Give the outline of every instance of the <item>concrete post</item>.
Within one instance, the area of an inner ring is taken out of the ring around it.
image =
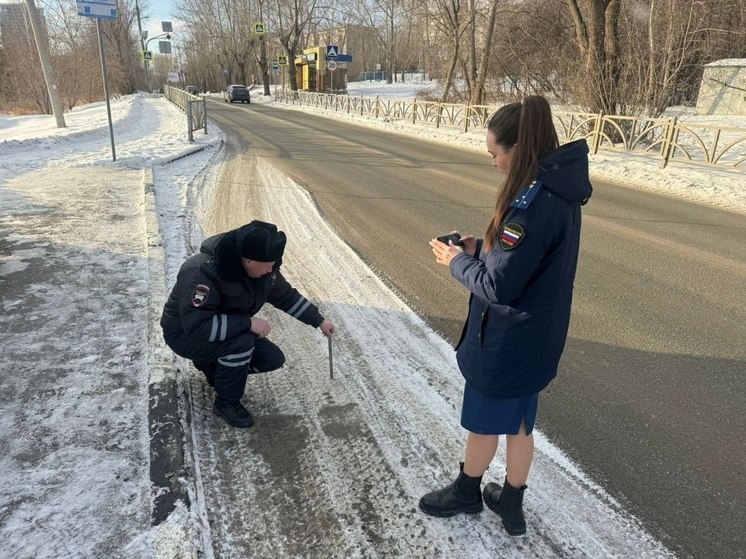
[[[26,0],[27,7],[32,28],[41,63],[44,76],[48,92],[56,122],[58,128],[62,128],[66,127],[61,104],[55,78],[51,64],[47,39],[41,27],[39,15],[33,0]]]

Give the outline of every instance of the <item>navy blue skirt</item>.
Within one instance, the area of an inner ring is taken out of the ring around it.
[[[533,430],[538,408],[538,392],[525,397],[503,399],[493,398],[484,395],[466,383],[464,393],[461,421],[461,426],[473,433],[487,435],[517,435],[521,424],[525,419],[525,426],[526,434],[530,434]]]

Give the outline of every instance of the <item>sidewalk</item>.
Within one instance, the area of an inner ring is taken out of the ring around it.
[[[0,402],[0,557],[192,557],[187,493],[181,464],[182,432],[176,409],[176,388],[172,354],[162,351],[149,285],[164,285],[164,259],[155,216],[151,166],[219,142],[214,134],[200,138],[201,146],[187,143],[185,119],[163,99],[135,95],[112,103],[118,163],[111,163],[107,127],[100,122],[101,107],[89,107],[66,115],[68,129],[47,132],[42,124],[52,116],[2,120],[0,131],[0,282],[3,303]]]

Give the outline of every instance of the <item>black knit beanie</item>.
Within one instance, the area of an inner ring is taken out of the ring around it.
[[[237,238],[238,251],[242,257],[252,260],[262,262],[274,262],[281,259],[286,245],[286,237],[283,231],[278,231],[276,225],[256,220],[238,229]]]

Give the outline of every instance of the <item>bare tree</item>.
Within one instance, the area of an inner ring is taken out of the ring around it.
[[[587,98],[585,100],[592,110],[616,114],[619,90],[618,86],[619,74],[619,44],[618,25],[621,0],[566,0],[574,23],[577,44],[584,62],[589,87],[586,91]]]
[[[485,34],[485,40],[478,72],[474,77],[475,83],[471,93],[471,103],[475,105],[480,105],[484,103],[485,99],[485,88],[487,72],[489,63],[496,19],[497,17],[498,0],[492,0],[489,14],[487,20],[487,28]],[[476,50],[475,48],[472,60],[476,65]],[[473,0],[472,1],[472,10],[473,8]]]
[[[731,28],[728,19],[738,19],[738,4],[741,5],[741,24],[745,2],[724,0],[718,5],[697,0],[651,0],[648,7],[646,53],[647,70],[645,82],[640,88],[644,110],[649,116],[658,116],[668,106],[686,100],[692,101],[701,73],[701,67],[715,56],[727,56],[730,43],[744,45],[744,28]],[[728,18],[728,14],[735,14],[735,18]]]
[[[364,0],[355,6],[354,17],[363,25],[375,30],[379,42],[385,53],[384,69],[387,73],[387,83],[392,83],[394,75],[397,71],[396,64],[397,60],[396,51],[397,26],[400,22],[399,18],[403,16],[402,4],[401,0]]]
[[[259,11],[252,0],[183,0],[181,5],[182,16],[189,29],[199,29],[197,36],[206,40],[207,44],[203,48],[211,49],[215,52],[221,72],[225,71],[225,84],[238,80],[246,84],[251,83],[250,72],[256,63],[255,50],[259,48],[259,42],[252,26],[259,16]],[[189,42],[193,49],[197,45],[193,42]]]
[[[289,78],[291,90],[297,90],[297,79],[294,69],[294,62],[296,55],[302,51],[301,42],[317,6],[317,0],[275,0],[276,11],[272,20],[280,42],[287,56],[290,65]]]
[[[438,13],[434,14],[436,24],[450,40],[451,55],[443,89],[439,102],[445,102],[448,98],[450,90],[453,85],[456,67],[458,63],[460,55],[460,47],[462,35],[468,28],[463,22],[461,18],[461,12],[462,8],[460,0],[444,0],[435,5]]]

